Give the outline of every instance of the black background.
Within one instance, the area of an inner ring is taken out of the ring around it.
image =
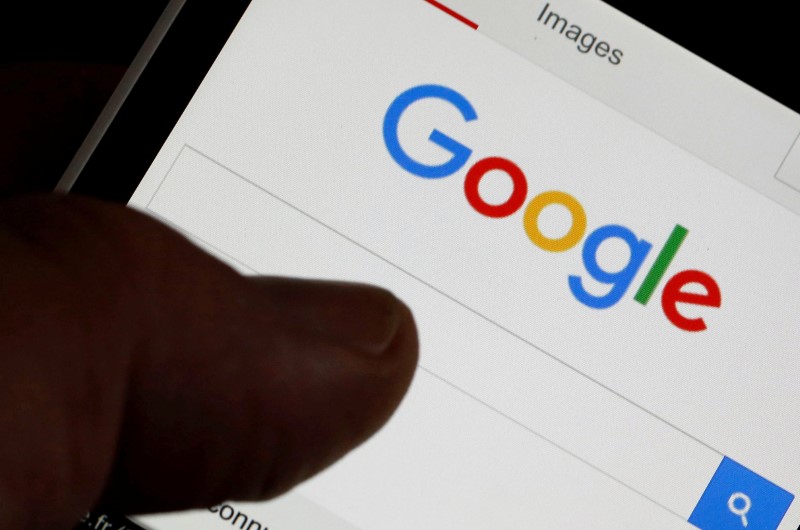
[[[64,1],[60,0],[18,1],[4,0],[0,9],[0,61],[69,61],[95,63],[126,64],[130,62],[167,3],[165,0],[113,0],[109,1],[89,0]]]

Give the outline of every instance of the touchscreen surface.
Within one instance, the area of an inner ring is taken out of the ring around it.
[[[800,512],[793,496],[800,491],[800,244],[800,154],[792,147],[800,130],[800,116],[599,2],[582,0],[492,2],[488,0],[343,0],[337,2],[254,0],[133,196],[130,205],[165,221],[243,273],[342,279],[385,285],[408,303],[417,317],[422,348],[418,372],[405,402],[384,430],[341,462],[282,499],[262,504],[227,503],[187,514],[142,518],[153,529],[315,529],[368,530],[524,528],[797,528]]]

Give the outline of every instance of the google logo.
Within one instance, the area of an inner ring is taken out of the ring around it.
[[[619,224],[601,226],[586,236],[588,221],[583,205],[574,197],[563,191],[545,191],[528,200],[528,181],[524,172],[512,161],[498,157],[489,157],[478,161],[468,169],[464,182],[464,192],[467,203],[478,213],[488,218],[505,218],[516,214],[524,208],[522,223],[525,234],[533,244],[545,251],[559,253],[569,251],[583,242],[582,257],[586,273],[594,280],[610,287],[606,294],[593,294],[585,288],[583,275],[568,275],[568,286],[574,297],[583,304],[594,309],[607,309],[613,307],[625,296],[653,247],[651,243],[638,237],[631,229]],[[426,179],[437,179],[451,176],[465,167],[473,154],[472,150],[434,128],[428,139],[452,155],[444,164],[428,165],[413,159],[402,147],[399,140],[398,127],[404,112],[418,101],[431,98],[448,103],[457,109],[467,123],[478,119],[475,109],[463,95],[452,89],[438,85],[421,85],[403,92],[389,106],[383,125],[383,137],[390,155],[407,172]],[[691,332],[705,331],[707,327],[703,319],[686,317],[679,309],[678,304],[712,307],[721,307],[721,291],[713,276],[698,270],[686,270],[673,275],[665,284],[661,294],[661,304],[665,317],[679,329]],[[689,232],[682,225],[676,225],[633,298],[643,306],[647,306]],[[503,203],[493,204],[484,200],[478,187],[484,176],[491,171],[503,171],[511,180],[513,193]],[[564,206],[571,216],[571,227],[562,237],[549,237],[541,231],[538,221],[542,212],[553,205]],[[628,262],[621,270],[607,271],[598,262],[598,252],[604,243],[613,239],[622,241],[631,252]],[[691,285],[701,286],[705,293],[686,289]]]

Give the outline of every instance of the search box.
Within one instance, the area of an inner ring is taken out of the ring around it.
[[[698,439],[505,327],[420,275],[384,257],[358,242],[357,235],[341,233],[282,197],[226,167],[188,146],[184,146],[147,207],[149,211],[186,231],[192,237],[258,274],[294,274],[372,282],[387,286],[415,308],[425,349],[418,368],[433,377],[445,391],[469,397],[473,406],[491,411],[499,418],[556,447],[587,466],[625,486],[687,522],[721,466],[725,456]],[[740,500],[735,510],[743,511]]]

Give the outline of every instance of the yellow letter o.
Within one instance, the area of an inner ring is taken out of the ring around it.
[[[576,246],[582,239],[586,231],[587,221],[585,210],[577,199],[566,193],[559,191],[548,191],[533,198],[526,209],[523,220],[525,230],[530,240],[536,245],[544,250],[552,252],[564,252]],[[546,236],[539,230],[538,220],[541,213],[544,209],[553,204],[560,204],[568,209],[572,217],[572,225],[569,231],[561,238],[553,239]]]

